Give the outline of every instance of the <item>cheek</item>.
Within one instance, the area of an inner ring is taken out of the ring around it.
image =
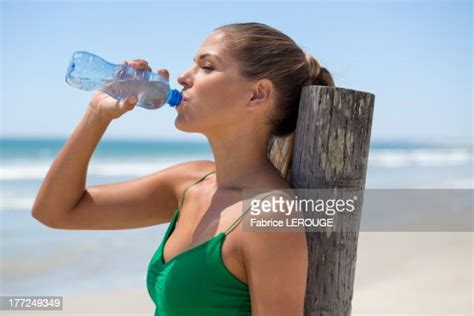
[[[217,77],[212,80],[204,80],[200,81],[196,80],[192,90],[192,100],[188,103],[184,103],[178,111],[178,115],[175,121],[175,125],[177,129],[188,132],[199,132],[222,125],[227,126],[235,124],[238,121],[245,119],[245,115],[242,110],[244,106],[243,94],[237,82],[228,80],[227,78],[219,78]]]
[[[195,97],[195,101],[201,106],[213,107],[217,104],[227,103],[231,100],[235,101],[242,96],[241,89],[242,91],[241,83],[231,76],[220,73],[216,73],[215,75],[210,75],[206,77],[202,77],[196,78],[193,88],[193,97]]]

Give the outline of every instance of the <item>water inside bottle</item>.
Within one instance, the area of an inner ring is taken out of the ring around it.
[[[129,80],[114,80],[103,85],[101,90],[106,93],[117,99],[126,98],[132,96],[137,96],[137,105],[149,109],[156,109],[162,106],[166,103],[168,94],[168,89],[167,85],[160,81]]]

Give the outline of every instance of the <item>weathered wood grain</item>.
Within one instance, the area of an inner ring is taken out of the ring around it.
[[[300,104],[296,131],[287,138],[273,138],[269,145],[270,159],[295,189],[348,189],[363,190],[365,185],[375,95],[369,93],[340,88],[320,86],[310,86],[303,88]],[[354,216],[336,223],[336,228],[323,233],[317,232],[307,232],[309,256],[309,266],[305,304],[305,315],[350,315],[357,251],[357,242],[360,222],[362,199]]]

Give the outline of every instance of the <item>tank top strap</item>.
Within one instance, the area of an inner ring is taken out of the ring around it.
[[[242,219],[247,213],[250,209],[250,207],[245,211],[235,220],[228,227],[224,232],[225,235],[228,235],[239,223]]]
[[[230,225],[229,226],[224,232],[225,235],[228,235],[239,223],[248,212],[251,208],[251,206],[250,206]],[[268,197],[274,195],[279,195],[278,193],[272,192],[272,193],[264,195],[260,200],[263,200]],[[288,197],[288,195],[284,195],[282,196]]]
[[[210,175],[216,172],[217,171],[213,171],[209,173],[208,173],[201,178],[197,180],[197,181],[193,183],[189,186],[187,187],[183,193],[182,197],[178,206],[178,210],[181,209],[183,203],[185,198],[185,196],[188,190],[193,186],[201,182]]]

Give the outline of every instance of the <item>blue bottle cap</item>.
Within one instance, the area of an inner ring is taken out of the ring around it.
[[[178,90],[174,89],[172,90],[170,90],[170,95],[169,95],[167,103],[171,106],[174,107],[178,106],[181,102],[182,100],[182,96],[180,92]]]

